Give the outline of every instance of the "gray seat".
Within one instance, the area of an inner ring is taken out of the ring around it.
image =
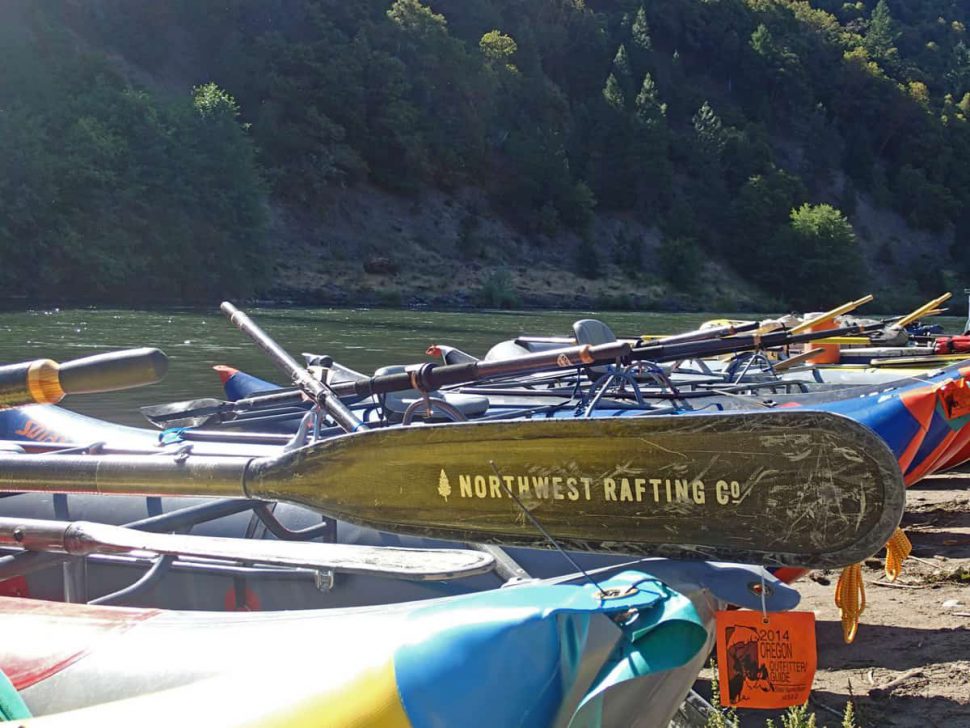
[[[577,320],[573,325],[574,334],[578,344],[592,346],[617,342],[617,337],[609,326],[599,320],[589,319]],[[587,367],[591,379],[597,379],[608,371],[608,365],[600,365]]]
[[[583,345],[598,345],[616,342],[617,338],[613,331],[604,323],[598,320],[590,319],[585,319],[574,322],[573,329],[577,344]]]
[[[489,406],[489,399],[484,396],[447,392],[432,390],[427,393],[429,397],[444,401],[456,409],[467,418],[477,417],[485,413]],[[409,406],[417,401],[423,400],[423,394],[414,388],[402,391],[384,394],[384,406],[388,413],[403,415]],[[412,368],[401,365],[383,367],[375,371],[375,376],[402,373]]]

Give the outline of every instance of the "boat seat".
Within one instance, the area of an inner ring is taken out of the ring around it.
[[[463,415],[468,418],[476,417],[485,413],[489,406],[489,400],[485,396],[465,394],[432,390],[427,393],[429,397],[442,400],[458,410]],[[402,415],[412,403],[423,399],[422,393],[415,389],[410,389],[398,392],[391,392],[383,395],[385,410],[396,415]],[[401,373],[416,368],[400,365],[382,367],[375,371],[375,376]]]
[[[599,320],[589,319],[585,319],[574,322],[573,329],[577,343],[581,345],[598,345],[616,342],[617,337],[609,326]]]
[[[599,320],[591,319],[577,320],[573,325],[573,330],[577,344],[593,346],[617,342],[617,337],[609,326]],[[608,372],[608,365],[598,365],[587,368],[591,379],[595,380]]]

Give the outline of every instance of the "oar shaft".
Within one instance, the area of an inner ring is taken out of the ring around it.
[[[682,343],[706,340],[748,332],[757,329],[762,325],[757,321],[731,325],[719,326],[691,331],[680,334],[672,335],[650,340],[649,345]]]
[[[237,458],[193,455],[187,458],[163,455],[105,455],[97,456],[61,454],[42,455],[0,454],[0,490],[7,492],[29,491],[110,494],[150,494],[194,496],[237,497],[246,495],[243,480],[249,458]]]
[[[349,432],[367,429],[339,399],[327,385],[312,377],[308,371],[302,367],[266,333],[244,313],[228,302],[223,302],[220,308],[233,324],[254,341],[273,361],[276,366],[289,376],[294,384],[310,396],[343,428]]]
[[[297,568],[331,569],[346,573],[369,574],[419,580],[440,580],[485,573],[493,567],[495,560],[492,555],[478,551],[453,549],[426,550],[389,547],[371,547],[353,544],[273,541],[148,532],[104,524],[81,521],[65,522],[34,519],[0,518],[0,545],[21,547],[33,551],[61,553],[78,556],[138,552],[150,552],[167,555],[250,562]]]
[[[630,357],[635,360],[668,361],[721,355],[756,349],[764,349],[811,341],[822,338],[864,331],[868,327],[855,325],[841,328],[792,335],[791,331],[782,331],[761,335],[745,335],[707,341],[691,342],[666,346],[662,345],[651,345],[635,348]],[[870,329],[881,325],[874,324]]]
[[[624,358],[629,355],[631,348],[627,342],[615,342],[596,346],[583,345],[496,361],[481,361],[441,366],[429,363],[410,371],[373,377],[363,380],[334,384],[332,390],[340,396],[367,396],[411,389],[417,389],[425,391],[502,376],[533,373],[541,370],[567,368]]]
[[[227,403],[232,411],[259,409],[282,406],[291,406],[307,401],[301,390],[290,390],[264,395],[255,395],[251,397],[240,399],[230,403]]]

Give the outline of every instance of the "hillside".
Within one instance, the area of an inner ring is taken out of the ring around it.
[[[970,51],[965,27],[970,9],[956,0],[858,2],[767,0],[536,0],[446,0],[288,1],[13,0],[0,6],[0,285],[13,301],[208,302],[226,295],[346,303],[740,308],[813,307],[872,290],[887,309],[901,308],[970,281],[970,183]]]

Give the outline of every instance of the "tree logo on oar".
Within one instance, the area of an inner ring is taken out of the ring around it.
[[[438,488],[437,491],[447,503],[448,498],[452,491],[449,479],[444,469],[440,472]]]

